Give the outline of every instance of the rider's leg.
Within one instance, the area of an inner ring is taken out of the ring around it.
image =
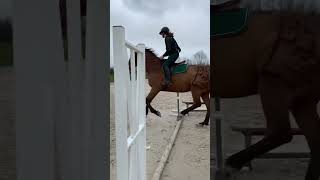
[[[164,84],[166,84],[170,83],[170,78],[171,80],[170,74],[171,76],[170,72],[170,68],[169,63],[168,61],[170,60],[166,60],[163,64],[164,78]]]
[[[165,78],[164,85],[169,85],[171,82],[171,67],[177,59],[179,56],[179,54],[177,53],[170,55],[166,61],[164,62],[163,67],[164,74]]]

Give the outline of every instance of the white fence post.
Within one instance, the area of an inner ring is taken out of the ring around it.
[[[67,0],[66,3],[67,19],[68,25],[67,29],[68,46],[68,62],[67,66],[68,70],[68,75],[67,77],[69,85],[67,93],[68,93],[69,106],[68,119],[69,123],[64,123],[64,126],[66,126],[67,131],[72,132],[72,133],[65,132],[64,138],[66,138],[65,143],[67,150],[65,158],[64,163],[67,169],[64,173],[64,178],[72,180],[83,180],[82,167],[83,169],[82,160],[82,147],[81,149],[82,138],[81,138],[83,126],[83,86],[83,79],[84,73],[83,69],[82,52],[81,20],[80,13],[80,1],[74,0]],[[79,170],[80,172],[74,171]]]
[[[114,67],[115,95],[115,110],[116,132],[116,143],[117,175],[117,180],[128,180],[129,177],[128,172],[128,159],[127,136],[127,121],[128,117],[127,112],[128,112],[127,101],[127,78],[129,74],[126,70],[129,64],[125,62],[126,57],[125,36],[125,31],[123,27],[118,26],[113,28],[113,48],[114,54],[113,52],[114,62]]]
[[[56,179],[55,164],[55,125],[57,118],[61,116],[57,112],[57,100],[55,95],[58,88],[60,78],[64,74],[58,74],[64,70],[63,62],[63,54],[61,33],[59,17],[59,10],[56,1],[30,0],[31,1],[17,0],[13,1],[14,64],[16,75],[16,136],[17,180],[30,180],[41,179],[52,180]],[[45,12],[45,19],[43,12]]]
[[[68,38],[68,62],[64,62],[64,52],[58,1],[54,0],[14,0],[13,16],[14,36],[14,60],[16,75],[16,88],[17,96],[16,110],[17,116],[16,120],[17,144],[17,180],[32,180],[40,179],[51,180],[61,179],[76,180],[102,180],[107,179],[107,165],[105,161],[107,154],[107,111],[107,86],[108,75],[107,68],[109,63],[107,58],[108,34],[107,0],[89,0],[87,7],[86,61],[82,61],[80,9],[80,2],[76,0],[67,0]]]
[[[125,40],[125,29],[120,26],[113,26],[113,41],[115,80],[115,110],[116,134],[117,180],[146,180],[146,122],[145,118],[146,114],[145,93],[145,46],[141,44],[134,46]],[[127,48],[130,48],[130,62],[127,53]]]
[[[108,57],[108,44],[110,43],[108,40],[109,32],[108,34],[109,26],[108,21],[109,21],[107,8],[109,1],[105,0],[87,0],[87,17],[86,24],[87,28],[86,33],[86,50],[87,73],[92,77],[85,80],[93,82],[88,84],[92,85],[91,89],[91,108],[89,109],[90,113],[86,120],[88,123],[87,132],[89,132],[88,143],[88,172],[89,178],[86,180],[103,180],[108,179],[107,174],[107,167],[106,157],[110,155],[107,152],[107,131],[108,133],[107,125],[108,121],[107,120],[109,115],[106,108],[109,103],[107,90],[109,73],[107,71],[107,67],[109,66]]]
[[[138,99],[139,97],[138,102],[139,102],[138,107],[139,107],[138,112],[138,118],[139,128],[143,126],[144,127],[139,138],[138,152],[139,156],[138,162],[140,163],[139,166],[139,171],[140,169],[139,175],[140,175],[138,179],[141,180],[146,180],[146,114],[145,93],[145,77],[146,79],[145,72],[145,45],[143,44],[138,44],[138,49],[143,53],[139,53],[138,56],[137,66],[138,68],[138,94],[139,92]]]

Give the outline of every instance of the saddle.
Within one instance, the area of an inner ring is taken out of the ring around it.
[[[242,32],[244,32],[247,27],[248,12],[248,8],[240,8],[240,4],[241,0],[232,0],[216,5],[211,5],[210,10],[210,27],[211,31],[210,33],[211,37],[217,38],[218,37],[225,37],[238,35]]]
[[[222,12],[226,11],[240,8],[240,4],[241,0],[229,0],[225,2],[224,3],[216,4],[211,5],[211,9],[215,12]]]
[[[185,60],[177,63],[176,62],[171,66],[170,70],[172,75],[186,72],[188,67],[188,63],[187,65]],[[166,60],[168,59],[163,59],[165,60],[163,62]]]
[[[177,66],[183,64],[187,63],[186,62],[185,60],[177,63],[175,62],[172,67]]]

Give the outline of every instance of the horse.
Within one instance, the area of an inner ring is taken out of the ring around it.
[[[295,12],[281,12],[277,13],[259,12],[255,12],[248,16],[247,28],[241,32],[227,36],[210,36],[211,70],[210,93],[212,97],[231,98],[244,97],[252,95],[260,95],[263,111],[266,118],[266,123],[267,133],[263,139],[245,149],[230,156],[225,161],[225,175],[232,175],[234,171],[238,171],[247,163],[255,158],[292,140],[291,129],[289,118],[289,112],[291,112],[308,143],[311,152],[311,157],[307,171],[305,176],[306,180],[318,180],[320,175],[320,119],[316,109],[320,99],[320,27],[319,22],[320,16],[316,14],[310,14]]]
[[[155,114],[161,118],[161,113],[157,110],[152,107],[151,104],[152,101],[160,91],[173,92],[187,92],[191,91],[192,96],[193,100],[193,105],[186,109],[181,111],[181,115],[185,115],[189,112],[201,106],[201,97],[207,109],[206,115],[204,121],[198,124],[202,126],[209,124],[210,112],[210,98],[209,75],[210,67],[207,65],[188,65],[186,72],[173,75],[172,78],[172,84],[166,88],[162,87],[162,82],[164,79],[164,74],[162,69],[162,65],[164,61],[157,56],[152,49],[146,47],[145,52],[146,71],[148,79],[148,82],[151,88],[149,93],[146,98],[146,110],[147,115],[150,108],[150,112]]]

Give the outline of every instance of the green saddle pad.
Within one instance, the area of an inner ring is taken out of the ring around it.
[[[223,11],[224,12],[213,12],[211,9],[210,16],[211,16],[210,21],[210,28],[211,30],[210,35],[214,37],[229,35],[234,35],[243,31],[247,26],[248,8],[239,8],[239,9]]]
[[[186,72],[188,68],[188,64],[181,64],[179,65],[178,65],[173,68],[172,75],[183,73],[185,73]]]

